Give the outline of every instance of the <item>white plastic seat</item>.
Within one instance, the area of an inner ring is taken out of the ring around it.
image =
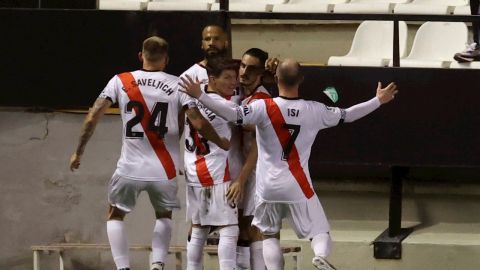
[[[452,61],[450,68],[455,69],[480,69],[480,62],[477,61],[473,62],[463,63],[459,63],[455,61]]]
[[[252,2],[250,3],[229,3],[229,11],[233,11],[252,12],[271,12],[273,7],[273,5],[259,2],[254,3]]]
[[[454,10],[454,15],[471,15],[470,5],[467,5],[463,6],[456,6]]]
[[[454,54],[463,50],[468,40],[468,29],[465,23],[461,22],[425,22],[417,31],[410,54],[405,58],[400,60],[400,67],[422,67],[445,68],[449,67],[453,59]]]
[[[394,8],[395,4],[402,3],[407,3],[412,0],[351,0],[350,2],[343,4],[336,4],[333,9],[335,13],[375,13],[379,14],[392,13]]]
[[[148,0],[99,0],[98,4],[98,8],[102,10],[145,10],[147,7]]]
[[[209,11],[211,8],[212,3],[207,2],[195,1],[186,1],[184,2],[180,1],[158,1],[154,2],[149,2],[147,8],[147,10],[182,10],[186,11],[191,10],[196,10]]]
[[[288,12],[309,13],[313,12],[318,13],[328,13],[333,12],[334,4],[345,3],[349,0],[291,0],[284,4],[274,4],[272,12]]]
[[[328,63],[329,66],[376,66],[378,67],[387,66],[393,55],[393,22],[389,21],[365,21],[360,24],[357,30],[354,37],[351,48],[347,55],[343,56],[333,56],[329,58]],[[401,20],[399,23],[399,37],[400,57],[406,55],[407,39],[407,24]]]
[[[271,12],[275,4],[282,4],[288,1],[289,0],[230,0],[229,3],[229,10],[231,11],[254,12]],[[218,6],[219,8],[219,3]]]
[[[401,14],[453,14],[454,10],[457,6],[463,6],[468,5],[468,0],[415,0],[411,3],[405,4],[399,4],[395,5],[394,9],[394,13]]]

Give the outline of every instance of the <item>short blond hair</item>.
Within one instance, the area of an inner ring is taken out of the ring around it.
[[[143,41],[142,52],[143,55],[146,60],[150,62],[156,62],[162,59],[167,56],[168,52],[168,48],[169,46],[167,41],[160,37],[156,36],[153,36],[148,38]]]

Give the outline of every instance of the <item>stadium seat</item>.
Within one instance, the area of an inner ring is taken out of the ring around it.
[[[288,12],[309,13],[313,12],[318,13],[328,13],[333,12],[333,8],[335,4],[344,3],[348,2],[348,0],[291,0],[284,4],[275,4],[272,11],[275,12]]]
[[[99,0],[98,5],[99,9],[104,10],[144,10],[147,8],[148,0]]]
[[[333,56],[329,58],[328,63],[329,66],[376,66],[378,67],[387,66],[393,55],[393,22],[387,21],[365,21],[360,24],[357,30],[354,37],[351,48],[347,55],[343,56]],[[407,24],[402,21],[399,24],[400,57],[406,55],[407,39]]]
[[[450,68],[457,69],[480,69],[480,62],[473,62],[463,63],[459,63],[455,61],[452,61]]]
[[[468,5],[468,0],[415,0],[411,3],[405,4],[399,4],[395,5],[394,9],[394,13],[401,14],[441,14],[445,15],[449,14],[453,14],[454,10],[457,6],[463,6]]]
[[[456,15],[471,15],[470,5],[467,5],[463,6],[459,6],[455,7],[454,12],[453,14]]]
[[[468,40],[468,29],[465,23],[461,22],[425,22],[417,31],[410,54],[404,59],[400,59],[400,67],[421,67],[444,68],[448,68],[453,60],[454,54],[463,50]]]
[[[187,10],[185,11],[192,10],[198,10],[209,11],[211,8],[212,3],[210,3],[206,1],[195,1],[189,0],[191,1],[159,1],[149,2],[147,8],[147,10]]]
[[[230,0],[229,5],[229,9],[230,11],[253,12],[271,12],[274,4],[282,4],[288,1],[289,0]],[[212,6],[212,10],[219,10],[219,3],[217,3]]]
[[[407,3],[412,0],[351,0],[350,2],[343,4],[336,4],[334,7],[334,13],[375,13],[379,14],[392,13],[394,8],[395,4],[402,3]]]

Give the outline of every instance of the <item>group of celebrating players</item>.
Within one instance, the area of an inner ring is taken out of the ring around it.
[[[309,239],[315,255],[311,263],[318,269],[329,270],[335,269],[326,259],[331,249],[330,228],[322,207],[314,191],[308,168],[311,147],[319,130],[359,119],[392,100],[398,91],[395,84],[391,83],[383,89],[379,82],[375,98],[346,109],[326,106],[320,102],[302,100],[297,91],[303,79],[299,63],[292,59],[281,61],[268,58],[268,53],[258,48],[247,49],[239,62],[226,57],[228,46],[227,35],[221,27],[209,24],[202,32],[202,47],[206,57],[178,77],[163,72],[168,62],[168,43],[162,38],[155,36],[146,39],[139,55],[143,69],[115,75],[98,97],[84,122],[78,145],[70,160],[70,169],[78,169],[85,147],[101,117],[112,104],[118,103],[123,123],[122,151],[108,189],[109,204],[107,231],[112,253],[117,269],[130,269],[127,236],[123,219],[134,207],[140,191],[147,191],[156,216],[152,245],[152,270],[164,269],[172,232],[172,210],[179,208],[177,174],[181,170],[179,137],[184,133],[184,167],[187,186],[187,216],[192,225],[187,244],[187,270],[203,269],[203,247],[210,232],[217,229],[219,235],[218,252],[220,270],[242,269],[271,270],[283,269],[284,262],[279,240],[279,234],[283,219],[287,219],[299,238]],[[263,84],[266,80],[276,81],[280,96],[272,98]]]

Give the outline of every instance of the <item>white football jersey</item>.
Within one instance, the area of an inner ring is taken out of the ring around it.
[[[319,130],[337,125],[344,114],[344,110],[337,108],[328,107],[321,103],[313,101],[308,101],[301,99],[289,99],[281,97],[270,99],[258,100],[238,108],[239,122],[256,125],[256,131],[258,151],[258,157],[256,171],[256,179],[257,183],[256,190],[258,196],[263,200],[269,202],[277,202],[292,203],[306,200],[314,195],[314,191],[310,177],[308,163],[310,155],[311,147]]]
[[[229,167],[228,152],[220,148],[215,144],[202,137],[191,125],[186,118],[184,133],[185,141],[184,163],[186,174],[187,184],[191,186],[210,186],[221,183],[231,181]],[[231,135],[231,129],[228,122],[215,114],[201,103],[197,101],[197,106],[204,118],[208,120],[220,137],[230,139]],[[206,92],[210,97],[221,102],[230,102],[217,94]]]
[[[235,125],[230,124],[232,131],[231,140],[231,144],[229,152],[229,165],[230,174],[232,179],[236,179],[239,174],[244,162],[241,149],[241,128]],[[206,68],[201,63],[196,63],[183,73],[179,76],[183,78],[186,74],[195,81],[197,80],[206,85],[208,84],[209,80]],[[237,89],[234,94],[234,95],[229,98],[230,101],[235,103],[239,106],[242,98],[241,92]],[[202,86],[202,92],[204,89]]]
[[[264,99],[271,98],[271,96],[268,91],[264,86],[261,85],[257,87],[257,89],[252,94],[246,97],[242,100],[241,105],[247,105],[258,99]],[[247,157],[252,143],[256,143],[255,135],[253,132],[243,129],[242,138],[242,146],[243,154],[245,158]]]
[[[208,76],[206,68],[200,63],[196,63],[180,75],[180,77],[185,77],[183,76],[187,75],[195,81],[193,82],[198,81],[203,84],[208,84]]]
[[[122,73],[113,77],[102,92],[99,97],[109,99],[114,103],[118,103],[120,110],[123,124],[122,135],[122,148],[116,171],[117,174],[134,180],[153,181],[174,179],[178,170],[179,154],[179,139],[178,114],[182,107],[186,105],[190,107],[195,105],[195,101],[188,96],[178,90],[178,77],[159,71],[152,71],[138,70],[133,72]]]

